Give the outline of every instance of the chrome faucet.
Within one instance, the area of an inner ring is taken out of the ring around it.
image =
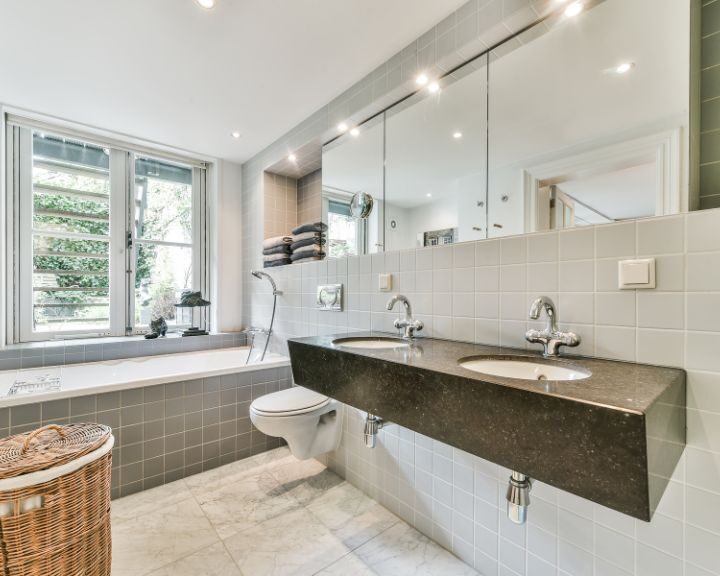
[[[537,320],[544,309],[547,317],[546,326],[544,330],[531,329],[527,331],[525,337],[528,342],[533,343],[542,343],[544,347],[543,356],[548,357],[554,357],[559,356],[559,346],[566,346],[574,347],[580,344],[580,337],[572,332],[562,332],[558,329],[557,322],[557,313],[553,301],[546,296],[542,296],[534,301],[531,306],[529,317],[533,320]]]
[[[404,305],[405,311],[405,318],[403,319],[397,318],[394,322],[395,329],[403,329],[403,338],[408,339],[412,339],[414,336],[414,332],[422,330],[424,326],[423,322],[419,320],[415,320],[412,316],[412,310],[411,305],[407,297],[398,293],[392,297],[388,302],[386,307],[388,311],[392,310],[395,304],[399,301]]]

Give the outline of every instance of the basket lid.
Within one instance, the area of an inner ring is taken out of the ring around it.
[[[0,440],[0,479],[8,478],[51,468],[70,462],[101,447],[111,435],[111,429],[103,425],[91,423],[78,423],[63,426],[51,424],[27,433],[14,435]]]

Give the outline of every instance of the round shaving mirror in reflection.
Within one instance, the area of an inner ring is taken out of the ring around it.
[[[350,206],[350,211],[352,216],[357,219],[367,219],[371,213],[374,205],[374,199],[370,194],[363,192],[358,192],[353,195]]]

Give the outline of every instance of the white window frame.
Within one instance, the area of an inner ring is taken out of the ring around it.
[[[192,289],[201,291],[204,296],[210,293],[210,276],[207,266],[210,261],[207,231],[208,214],[207,205],[207,174],[209,167],[207,162],[166,153],[162,151],[95,136],[29,119],[6,116],[5,156],[6,180],[7,297],[6,302],[6,339],[8,343],[17,343],[61,339],[118,336],[147,333],[150,327],[134,324],[135,282],[135,264],[134,187],[134,157],[139,155],[192,168],[193,177],[192,217],[193,221],[193,274]],[[110,233],[109,260],[110,302],[109,329],[100,331],[66,330],[37,332],[33,331],[32,262],[32,164],[32,134],[33,130],[42,130],[50,134],[80,140],[110,149]]]

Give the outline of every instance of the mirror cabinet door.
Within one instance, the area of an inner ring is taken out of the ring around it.
[[[409,99],[386,111],[386,165],[385,227],[387,251],[476,240],[486,237],[487,57],[482,56],[441,80],[434,87],[432,82]]]
[[[383,218],[384,180],[383,172],[384,152],[384,120],[382,114],[354,128],[322,148],[322,220],[327,226],[327,256],[334,258],[359,255],[382,251],[384,242]]]
[[[688,209],[686,162],[688,145],[689,69],[689,12],[686,2],[678,0],[606,0],[570,19],[561,15],[535,27],[491,56],[489,79],[489,229],[491,237],[594,224],[673,213]]]

